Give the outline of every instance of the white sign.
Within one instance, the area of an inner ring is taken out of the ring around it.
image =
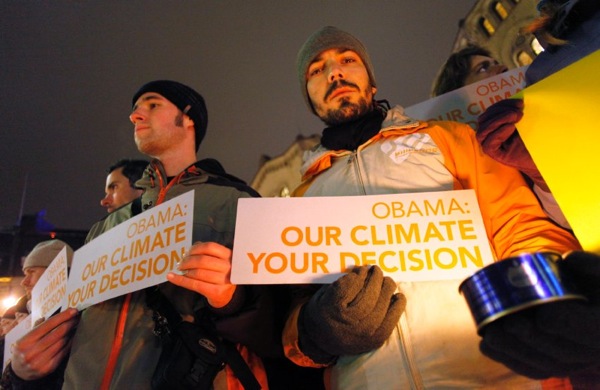
[[[528,67],[524,66],[480,81],[436,97],[405,109],[405,114],[413,118],[427,121],[432,120],[455,121],[468,124],[476,130],[477,124],[477,117],[483,113],[487,108],[498,101],[508,98],[525,88],[525,72]]]
[[[5,335],[4,353],[3,368],[6,368],[7,364],[11,361],[13,347],[16,342],[30,331],[33,325],[31,320],[32,316],[28,314],[28,316],[19,321],[19,323]]]
[[[191,246],[193,222],[194,191],[192,190],[153,208],[112,228],[75,252],[70,272],[67,289],[68,307],[74,307],[80,310],[95,304],[131,292],[161,283],[166,282],[166,274],[176,268],[177,263],[181,261],[186,250]]]
[[[66,304],[67,292],[68,269],[67,260],[67,252],[65,246],[58,254],[42,275],[32,290],[32,303],[31,312],[32,322],[34,323],[41,318],[47,318]]]
[[[238,201],[231,281],[237,284],[323,283],[331,282],[358,265],[378,265],[384,273],[398,281],[415,281],[463,279],[494,260],[487,237],[474,190],[346,197],[266,198],[245,198]]]

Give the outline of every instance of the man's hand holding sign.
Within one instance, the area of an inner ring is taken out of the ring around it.
[[[62,306],[63,311],[44,321],[15,343],[12,355],[12,370],[23,380],[34,380],[52,374],[70,349],[72,332],[79,321],[78,310],[114,297],[164,282],[167,272],[173,270],[185,249],[189,247],[191,236],[194,192],[191,191],[131,219],[93,240],[75,252],[73,264],[67,281],[64,276],[58,279],[52,275],[66,275],[66,261],[59,255],[49,268],[48,281],[41,280],[32,301],[32,313],[38,313],[37,318],[43,317]],[[196,244],[180,269],[189,271],[191,278],[208,273],[209,281],[216,283],[228,281],[229,270],[227,260],[219,259],[219,252],[209,251],[213,255],[209,261],[204,260]],[[226,304],[233,294],[234,286],[207,291],[207,297],[212,295],[214,304]],[[218,259],[214,272],[204,272],[213,259]],[[60,299],[55,299],[48,291],[61,292]],[[70,298],[66,305],[59,301],[66,296]],[[47,309],[49,299],[53,304]]]
[[[333,283],[318,290],[303,308],[299,316],[299,343],[302,349],[320,363],[328,363],[340,355],[354,355],[367,352],[382,345],[396,325],[406,305],[406,297],[401,293],[396,293],[396,283],[389,277],[385,277],[378,266],[359,266]]]
[[[236,285],[232,284],[230,280],[231,270],[231,249],[213,242],[204,243],[198,242],[193,244],[190,250],[184,257],[182,261],[178,266],[178,270],[182,272],[182,275],[172,272],[167,275],[167,279],[174,284],[196,292],[206,297],[208,302],[212,307],[220,308],[226,305],[231,301],[236,289]]]
[[[36,327],[15,343],[12,355],[11,367],[14,372],[19,377],[24,380],[33,380],[44,377],[53,372],[69,352],[71,344],[71,339],[72,331],[75,329],[79,319],[78,310],[71,308],[53,316]]]

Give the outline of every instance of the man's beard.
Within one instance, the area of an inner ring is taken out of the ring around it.
[[[341,100],[338,108],[328,110],[321,118],[328,126],[335,126],[356,120],[369,112],[371,108],[369,103],[365,98],[361,97],[359,101],[355,103],[349,101],[349,99],[343,98]]]

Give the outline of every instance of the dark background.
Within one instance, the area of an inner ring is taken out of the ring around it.
[[[364,42],[370,52],[378,85],[378,98],[408,106],[428,99],[431,83],[439,68],[451,51],[460,21],[473,7],[475,0],[421,0],[417,1],[355,0],[275,0],[128,1],[0,0],[0,181],[2,188],[0,203],[0,227],[17,224],[20,215],[46,210],[46,219],[62,229],[86,229],[106,213],[98,204],[103,195],[107,167],[121,157],[141,157],[134,145],[132,126],[128,120],[131,96],[143,83],[155,79],[172,79],[188,84],[204,95],[209,111],[208,133],[198,156],[218,158],[228,171],[250,182],[258,170],[261,154],[275,156],[284,152],[299,134],[310,135],[322,131],[321,122],[309,113],[301,97],[295,69],[296,53],[307,37],[323,25],[334,25],[352,33]]]

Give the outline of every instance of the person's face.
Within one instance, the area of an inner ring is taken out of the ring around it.
[[[494,59],[490,57],[479,55],[474,55],[470,57],[470,68],[469,72],[465,78],[464,85],[465,86],[476,82],[496,75],[508,71],[507,67],[499,63]]]
[[[193,122],[188,116],[183,114],[174,104],[159,94],[151,92],[142,94],[134,106],[133,112],[130,116],[130,120],[134,125],[134,138],[139,151],[149,156],[159,159],[170,151],[177,150],[179,146],[189,143],[190,128],[193,146]]]
[[[47,267],[37,266],[32,267],[28,267],[23,270],[25,277],[21,282],[21,286],[26,290],[27,296],[30,300],[31,296],[31,292],[33,288],[42,275],[45,271]]]
[[[107,209],[109,213],[141,196],[142,190],[131,187],[129,180],[126,176],[123,175],[123,168],[121,167],[110,172],[106,179],[105,196],[100,202],[101,206]]]
[[[316,113],[324,122],[330,125],[345,123],[361,116],[371,109],[373,97],[377,89],[371,85],[367,70],[359,55],[355,52],[350,50],[330,49],[323,52],[309,65],[307,73],[307,92]]]

